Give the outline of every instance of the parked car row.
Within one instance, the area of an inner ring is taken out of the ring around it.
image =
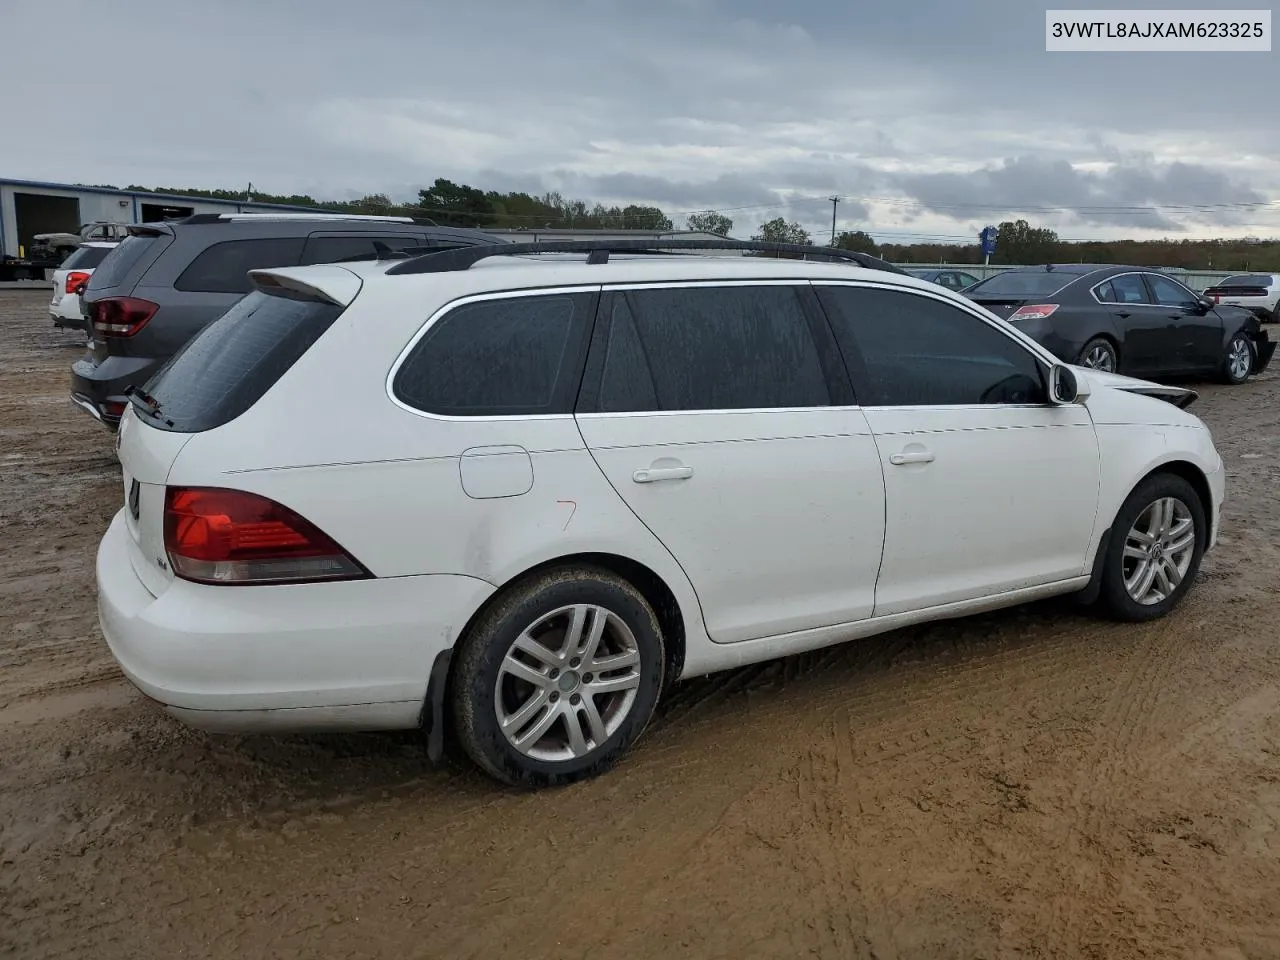
[[[1181,601],[1217,535],[1225,472],[1205,424],[1184,409],[1195,393],[1065,363],[1039,323],[1071,315],[1075,283],[1092,292],[1120,277],[1055,269],[1006,281],[996,309],[858,254],[840,254],[846,263],[753,256],[664,255],[639,242],[491,244],[465,232],[313,221],[199,218],[138,230],[104,261],[88,284],[96,347],[74,372],[78,402],[118,428],[123,504],[101,543],[96,568],[103,635],[131,682],[186,723],[216,731],[425,728],[433,757],[448,737],[498,780],[530,786],[566,782],[605,771],[638,739],[672,681],[926,622],[1068,593],[1130,622],[1162,617]],[[1122,337],[1112,370],[1128,363],[1140,334]],[[804,253],[746,241],[741,251]]]
[[[1146,377],[1213,376],[1235,385],[1268,367],[1276,347],[1252,311],[1198,295],[1169,275],[1137,267],[1072,264],[1050,265],[1004,271],[965,289],[962,294],[1018,328],[1065,362],[1101,370]]]

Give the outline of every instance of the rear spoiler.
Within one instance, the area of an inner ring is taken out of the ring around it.
[[[312,265],[304,268],[288,268],[256,269],[248,271],[248,276],[256,289],[268,295],[291,299],[327,303],[345,308],[354,300],[362,285],[362,280],[351,271],[334,265]]]
[[[1152,384],[1154,385],[1128,386],[1118,387],[1118,389],[1137,394],[1150,396],[1167,401],[1181,409],[1185,409],[1197,400],[1199,395],[1196,391],[1184,388]]]

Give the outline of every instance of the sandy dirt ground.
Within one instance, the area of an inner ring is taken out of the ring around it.
[[[648,736],[612,775],[567,789],[531,794],[504,791],[470,769],[430,767],[415,735],[223,739],[187,730],[142,699],[119,675],[97,628],[92,570],[95,546],[122,497],[108,434],[67,402],[67,366],[79,355],[75,336],[54,332],[41,295],[0,293],[0,954],[34,958],[549,957],[591,958],[744,957],[922,958],[1095,957],[1280,958],[1280,618],[1275,597],[1280,555],[1280,374],[1234,389],[1207,386],[1196,410],[1213,425],[1231,477],[1223,536],[1187,602],[1168,620],[1139,628],[1096,622],[1065,601],[909,631],[677,686]]]

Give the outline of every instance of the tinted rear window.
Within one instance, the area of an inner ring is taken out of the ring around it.
[[[127,237],[105,257],[92,276],[91,287],[95,289],[116,286],[123,282],[136,265],[159,245],[169,242],[169,237],[155,234],[146,234]]]
[[[981,299],[989,297],[1030,298],[1049,297],[1077,278],[1080,275],[1038,270],[1036,271],[1010,271],[997,274],[975,285],[966,292],[975,299]]]
[[[1227,278],[1214,286],[1251,286],[1270,287],[1272,278],[1270,275],[1234,275]]]
[[[160,417],[140,416],[149,424],[179,432],[200,432],[225,424],[248,410],[308,350],[341,313],[343,308],[331,304],[282,298],[256,291],[247,295],[190,341],[143,389],[159,402]]]
[[[81,246],[62,263],[61,268],[65,270],[76,269],[96,269],[114,248]]]
[[[224,241],[210,246],[194,258],[174,283],[175,289],[188,292],[248,293],[252,288],[247,271],[254,269],[298,265],[303,250],[304,238],[292,237]]]

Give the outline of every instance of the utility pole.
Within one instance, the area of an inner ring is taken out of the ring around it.
[[[833,205],[832,217],[831,246],[835,245],[836,238],[837,208],[840,197],[838,196],[833,196],[829,198]]]

